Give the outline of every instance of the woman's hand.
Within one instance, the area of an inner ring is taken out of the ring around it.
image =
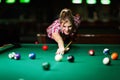
[[[70,49],[69,47],[67,48],[58,48],[56,54],[62,54],[62,55]]]

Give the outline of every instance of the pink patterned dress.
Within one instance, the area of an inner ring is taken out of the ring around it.
[[[55,32],[59,33],[63,32],[61,30],[60,21],[61,20],[57,19],[46,29],[47,33],[47,36],[52,39],[54,39],[52,37],[52,33],[56,33]],[[74,15],[74,21],[76,28],[76,30],[79,26],[80,22],[81,22],[80,17],[75,17]],[[71,35],[72,35],[72,34],[71,33]]]

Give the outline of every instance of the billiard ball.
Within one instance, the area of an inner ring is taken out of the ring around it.
[[[10,59],[14,59],[14,57],[16,53],[14,52],[12,52],[8,54],[8,56]]]
[[[39,44],[39,42],[37,41],[35,41],[35,44]]]
[[[35,59],[36,58],[36,54],[34,53],[29,53],[29,58],[31,59]]]
[[[14,59],[14,55],[10,53],[9,52],[8,56],[10,59]]]
[[[104,59],[103,57],[103,64],[106,65],[110,65],[111,62],[109,57],[105,57]]]
[[[68,55],[67,58],[68,62],[74,62],[75,59],[73,55]]]
[[[50,70],[50,63],[48,62],[43,62],[42,65],[43,70]]]
[[[91,48],[88,52],[89,55],[91,56],[95,55],[95,51],[92,49]]]
[[[119,55],[118,54],[117,52],[113,52],[111,55],[111,59],[113,60],[117,60]]]
[[[48,50],[48,46],[47,45],[43,45],[42,48],[44,51]]]
[[[106,48],[103,50],[103,54],[108,55],[110,50],[107,48]]]
[[[63,57],[62,54],[56,54],[55,57],[55,61],[59,61],[58,62],[62,61]]]
[[[19,53],[16,53],[14,57],[15,60],[19,60],[21,57]]]

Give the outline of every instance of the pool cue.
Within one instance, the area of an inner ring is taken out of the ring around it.
[[[70,41],[65,48],[65,51],[67,49],[72,42],[73,41]],[[60,55],[63,55],[63,53],[60,53]]]
[[[72,42],[73,41],[70,41],[65,48],[65,51],[67,49]]]

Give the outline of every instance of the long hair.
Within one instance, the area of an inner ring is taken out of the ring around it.
[[[74,17],[71,10],[67,8],[63,8],[65,9],[62,9],[59,15],[60,22],[61,24],[63,20],[64,21],[69,20],[72,25],[72,29],[71,33],[76,27],[74,21]]]

